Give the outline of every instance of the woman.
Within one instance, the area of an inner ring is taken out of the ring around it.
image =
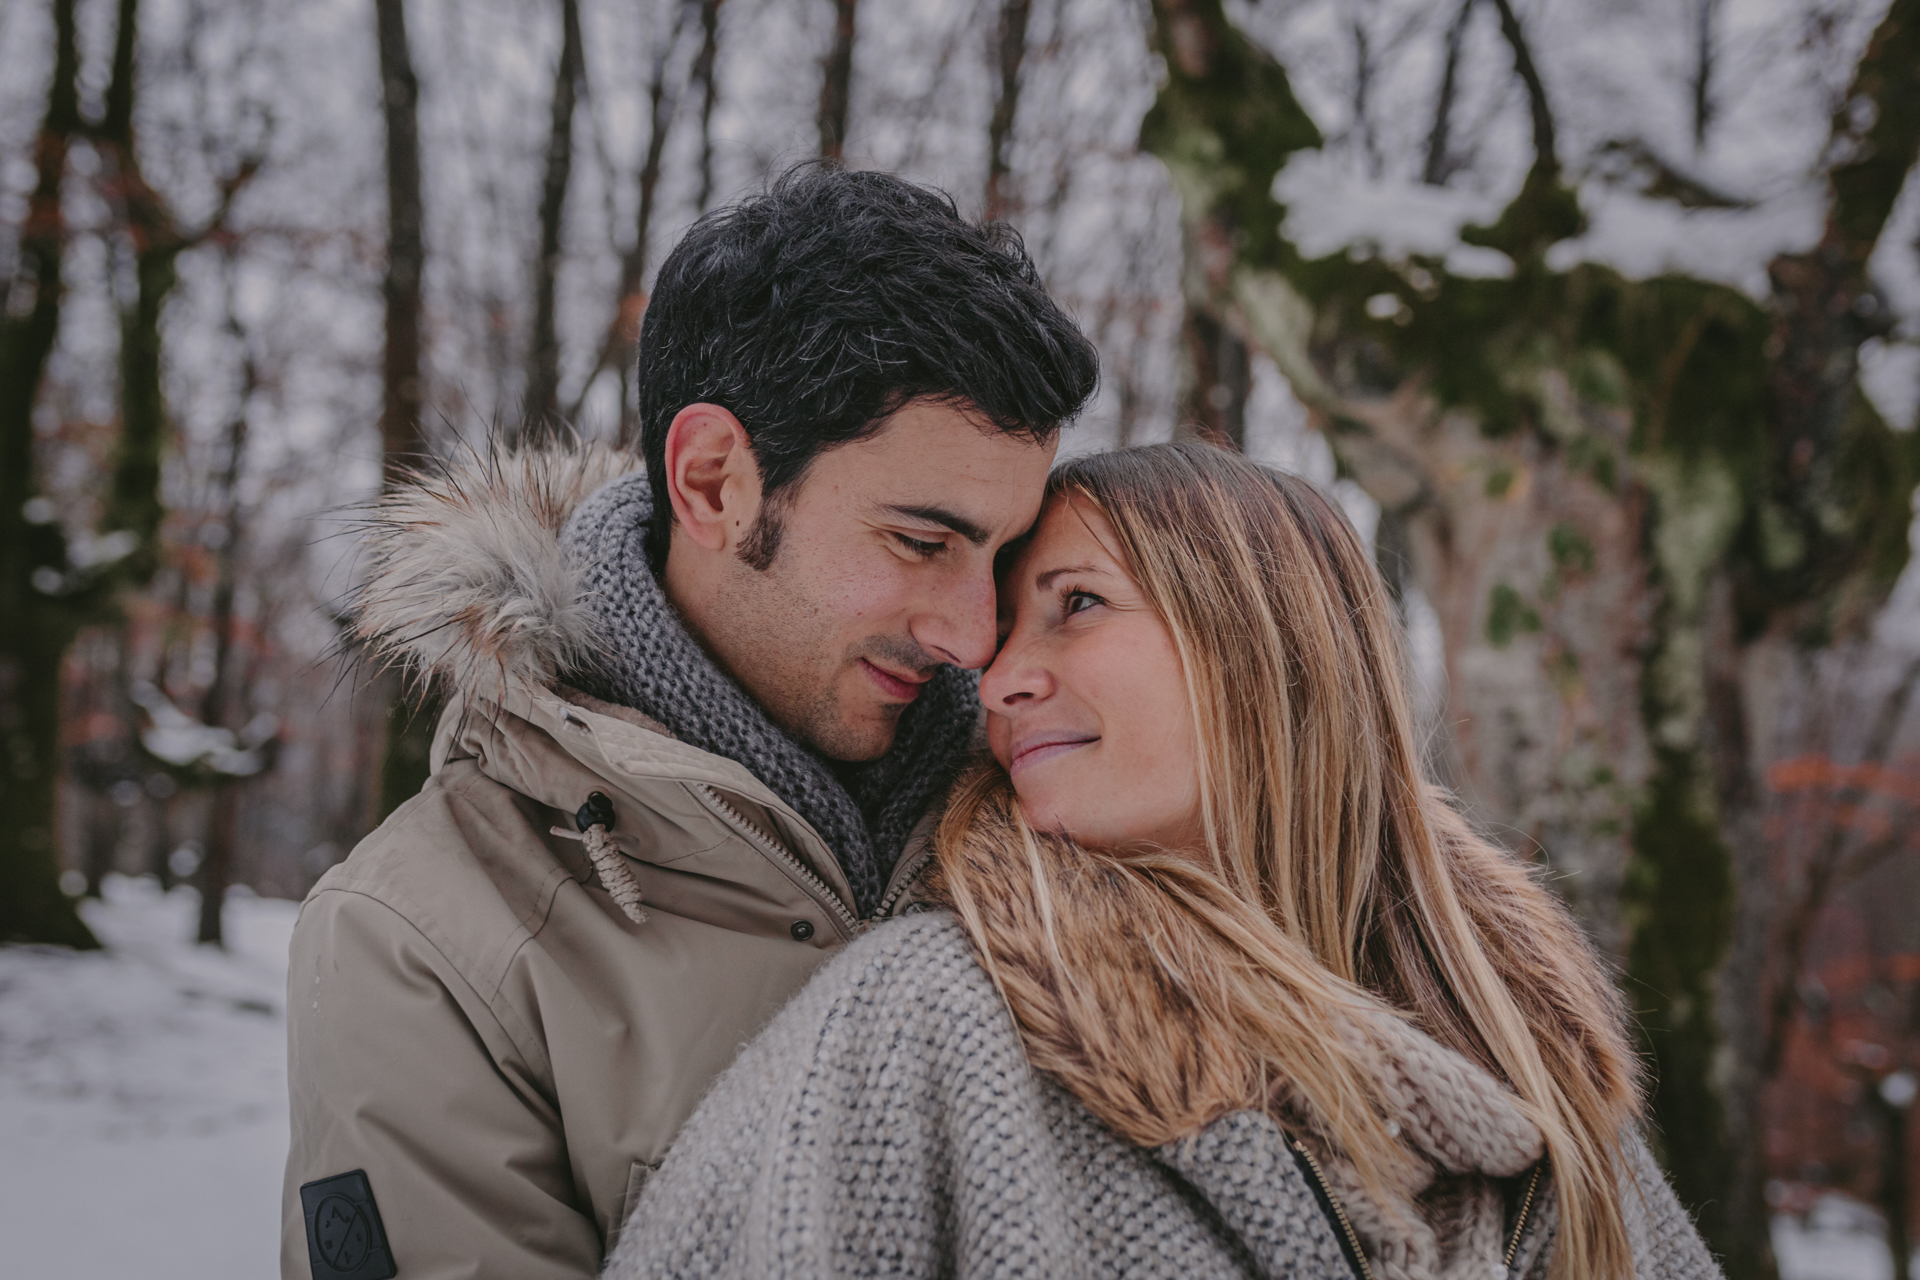
[[[1033,536],[1002,578],[1003,648],[980,682],[991,757],[959,784],[940,825],[930,900],[949,909],[872,930],[818,976],[723,1076],[646,1189],[609,1267],[608,1275],[1259,1275],[1419,1279],[1709,1277],[1719,1273],[1638,1139],[1639,1082],[1613,985],[1567,914],[1519,862],[1475,836],[1422,774],[1393,614],[1366,549],[1335,507],[1309,485],[1200,444],[1097,455],[1059,470]]]

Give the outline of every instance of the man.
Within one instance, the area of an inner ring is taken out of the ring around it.
[[[993,558],[1036,517],[1059,426],[1080,411],[1096,382],[1094,351],[1046,293],[1011,231],[964,222],[946,198],[881,174],[805,170],[694,226],[661,269],[640,339],[642,472],[633,457],[597,448],[488,460],[420,482],[388,499],[370,527],[372,566],[356,625],[377,652],[434,676],[450,694],[427,785],[314,887],[295,930],[288,990],[293,1139],[284,1191],[283,1274],[320,1280],[591,1277],[643,1183],[708,1085],[759,1025],[866,922],[900,912],[927,860],[925,819],[971,743],[978,712],[972,676],[995,651]]]

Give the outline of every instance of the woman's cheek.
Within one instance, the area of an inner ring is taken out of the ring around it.
[[[1010,770],[1010,758],[1011,726],[1007,717],[989,712],[986,717],[986,730],[987,744],[989,752],[1003,770]]]

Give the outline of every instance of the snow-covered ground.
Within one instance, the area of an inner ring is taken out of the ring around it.
[[[284,973],[296,904],[235,894],[226,912],[227,953],[190,945],[199,901],[189,889],[163,896],[152,880],[110,878],[104,902],[86,905],[86,918],[108,947],[104,953],[77,954],[42,948],[0,948],[0,1242],[0,1275],[38,1280],[264,1280],[277,1274],[280,1182],[286,1147]]]
[[[1884,1239],[1884,1224],[1876,1210],[1841,1194],[1823,1195],[1803,1218],[1781,1216],[1774,1221],[1773,1240],[1784,1280],[1890,1280],[1892,1273],[1891,1258]],[[1914,1252],[1914,1271],[1920,1274],[1920,1250]]]
[[[40,948],[0,949],[0,1242],[0,1276],[52,1280],[264,1280],[277,1274],[279,1194],[288,1120],[284,1084],[284,970],[296,904],[236,894],[228,906],[226,953],[190,945],[198,899],[184,887],[164,897],[152,881],[117,877],[106,882],[106,900],[83,908],[108,951],[81,955]],[[1775,1234],[1785,1280],[1885,1280],[1892,1270],[1871,1210],[1827,1196],[1805,1220],[1781,1219]]]

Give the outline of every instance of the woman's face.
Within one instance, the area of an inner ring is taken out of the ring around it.
[[[1152,846],[1195,852],[1203,846],[1193,717],[1181,665],[1169,631],[1123,564],[1111,523],[1087,502],[1061,495],[1048,501],[1030,541],[1001,578],[999,609],[1006,640],[980,682],[990,750],[1007,771],[1028,819],[1042,830],[1062,831],[1096,849]]]

